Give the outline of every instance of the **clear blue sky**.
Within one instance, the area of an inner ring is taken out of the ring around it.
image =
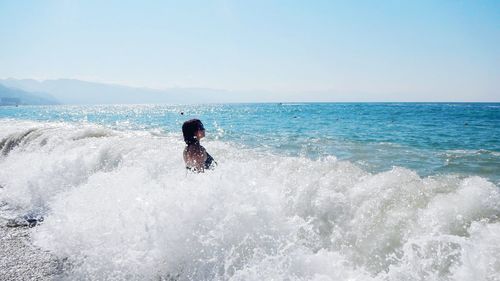
[[[334,101],[346,96],[361,100],[384,100],[419,101],[440,99],[454,101],[500,101],[500,1],[462,1],[456,0],[414,1],[204,1],[15,1],[0,0],[0,77],[48,79],[70,78],[156,88],[183,87],[197,87],[248,91],[263,90],[273,92],[314,93]]]

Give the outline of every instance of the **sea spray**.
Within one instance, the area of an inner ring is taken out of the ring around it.
[[[92,124],[54,123],[12,121],[4,125],[0,137],[4,140],[34,130],[30,138],[20,142],[5,155],[0,157],[0,200],[9,206],[8,216],[37,212],[45,217],[43,223],[33,229],[34,243],[71,264],[60,278],[71,280],[156,280],[160,278],[182,280],[497,280],[500,272],[499,235],[500,195],[498,186],[481,177],[462,177],[455,175],[438,175],[422,178],[415,171],[398,167],[379,173],[371,173],[348,161],[341,161],[331,156],[315,160],[244,148],[217,139],[203,143],[220,164],[215,170],[202,174],[190,174],[184,168],[182,158],[183,141],[179,135],[150,133],[146,131],[113,130]]]

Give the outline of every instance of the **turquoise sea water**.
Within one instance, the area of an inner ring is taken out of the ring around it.
[[[117,129],[150,130],[166,133],[180,134],[181,123],[190,118],[201,118],[207,129],[207,138],[235,143],[248,148],[286,155],[316,159],[330,155],[342,160],[349,160],[370,171],[377,172],[388,170],[395,165],[415,170],[422,176],[440,174],[479,175],[495,181],[500,180],[500,103],[290,103],[280,104],[141,105],[71,106],[32,106],[0,108],[0,118],[46,121],[56,121],[99,124]]]

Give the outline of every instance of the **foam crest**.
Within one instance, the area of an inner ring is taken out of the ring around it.
[[[480,177],[436,176],[421,178],[415,171],[396,167],[388,171],[372,174],[347,161],[340,161],[331,156],[315,160],[299,157],[288,157],[247,149],[216,140],[203,142],[206,148],[220,163],[215,170],[200,174],[187,173],[183,165],[182,152],[184,145],[180,136],[134,131],[116,131],[92,125],[76,125],[60,123],[17,123],[10,125],[3,138],[35,128],[37,133],[32,139],[19,145],[7,155],[0,157],[0,200],[15,208],[18,214],[35,210],[44,213],[45,221],[33,230],[35,244],[51,252],[70,263],[61,279],[74,280],[154,280],[163,279],[184,280],[470,280],[478,273],[484,280],[494,280],[499,273],[499,240],[500,194],[498,186]]]
[[[81,138],[81,136],[92,135],[93,130],[101,131],[104,129],[91,126],[82,129],[68,124],[55,125],[51,124],[37,124],[29,122],[22,122],[20,126],[30,128],[7,134],[4,138],[7,143],[15,139],[17,144],[10,149],[10,153],[0,158],[0,180],[4,189],[2,193],[2,201],[8,202],[10,206],[26,212],[33,210],[40,212],[47,208],[47,204],[54,195],[78,186],[86,181],[90,175],[100,172],[110,171],[119,165],[125,150],[133,150],[133,145],[128,146],[115,147],[114,143],[124,135],[103,139],[95,139]]]

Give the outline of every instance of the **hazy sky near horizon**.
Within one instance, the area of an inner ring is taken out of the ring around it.
[[[215,1],[15,1],[0,0],[0,77],[47,79],[68,78],[154,88],[195,87],[244,91],[261,90],[307,96],[310,92],[332,101],[349,99],[363,101],[500,101],[500,1],[462,1],[458,0],[424,1],[277,1],[270,0],[242,1],[219,0]]]

